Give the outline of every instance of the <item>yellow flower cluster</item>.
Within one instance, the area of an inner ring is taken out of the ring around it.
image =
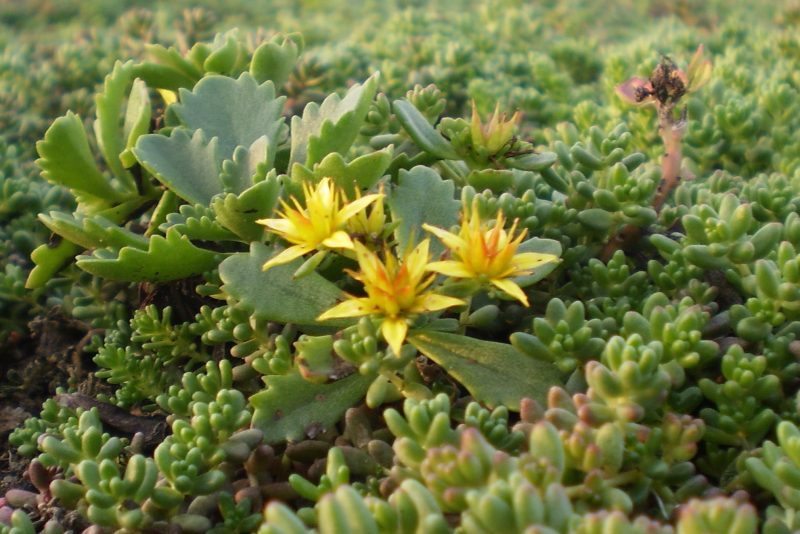
[[[527,275],[537,266],[559,260],[556,256],[531,252],[516,253],[527,232],[516,232],[517,221],[506,231],[504,214],[499,213],[493,223],[482,220],[475,204],[470,211],[465,205],[461,227],[457,234],[429,225],[423,225],[424,229],[436,236],[449,249],[452,259],[430,262],[430,239],[425,239],[398,259],[387,247],[383,252],[383,259],[359,241],[352,239],[348,231],[380,233],[376,223],[384,223],[383,193],[360,196],[350,203],[329,178],[323,178],[316,187],[304,183],[305,208],[296,198],[292,198],[293,207],[284,202],[280,218],[260,220],[268,229],[293,245],[265,263],[264,270],[289,262],[312,251],[344,250],[354,252],[359,268],[359,272],[347,271],[351,276],[363,284],[366,296],[349,295],[347,299],[321,315],[318,320],[374,315],[382,318],[381,333],[395,354],[399,353],[408,331],[410,321],[419,314],[465,304],[464,300],[435,293],[430,288],[438,274],[461,279],[473,279],[481,286],[493,286],[528,306],[527,296],[512,278]],[[366,207],[376,202],[369,217],[365,214]]]

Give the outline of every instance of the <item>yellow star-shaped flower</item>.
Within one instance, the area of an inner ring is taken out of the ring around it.
[[[332,249],[353,250],[353,241],[345,230],[345,223],[383,195],[379,194],[372,194],[361,197],[348,203],[342,191],[333,184],[331,179],[325,177],[314,187],[307,182],[302,185],[306,204],[304,208],[295,197],[290,198],[294,207],[281,200],[283,211],[279,212],[280,218],[257,220],[259,224],[265,225],[268,229],[293,245],[265,263],[263,267],[265,271],[274,266],[284,264],[315,250],[324,251]]]
[[[433,274],[426,275],[426,268],[429,258],[429,240],[425,239],[400,261],[395,256],[387,251],[385,262],[359,242],[354,242],[354,248],[360,269],[358,273],[350,272],[351,276],[363,283],[367,297],[359,297],[348,295],[348,299],[323,313],[317,320],[323,321],[328,319],[369,315],[382,316],[381,331],[383,336],[396,355],[399,353],[408,331],[408,320],[421,313],[429,311],[435,311],[463,304],[462,300],[426,291],[435,278]]]
[[[529,305],[527,297],[518,284],[510,278],[528,275],[536,266],[560,260],[556,255],[531,252],[515,253],[528,232],[524,230],[514,237],[517,226],[516,220],[508,232],[504,228],[505,219],[503,213],[499,211],[493,227],[481,221],[477,204],[473,204],[470,214],[465,207],[462,224],[458,235],[424,223],[423,228],[438,237],[457,259],[428,263],[427,270],[456,278],[475,279],[482,284],[490,284],[523,303],[525,307]]]

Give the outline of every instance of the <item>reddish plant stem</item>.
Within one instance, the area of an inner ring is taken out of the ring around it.
[[[680,181],[680,171],[682,154],[681,149],[682,136],[685,131],[685,121],[682,117],[678,122],[673,119],[672,106],[666,106],[659,110],[659,132],[663,142],[665,151],[662,161],[662,176],[656,195],[653,201],[653,207],[658,213],[669,195]]]

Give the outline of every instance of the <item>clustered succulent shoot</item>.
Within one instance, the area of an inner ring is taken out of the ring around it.
[[[800,531],[800,139],[797,18],[787,6],[773,32],[729,18],[699,35],[690,14],[675,6],[656,33],[597,50],[592,41],[572,35],[580,15],[636,17],[617,1],[603,13],[497,1],[438,20],[435,8],[376,6],[353,37],[322,37],[331,22],[276,3],[285,33],[238,30],[219,33],[214,9],[183,10],[171,30],[149,9],[133,9],[118,20],[119,36],[81,59],[69,45],[31,78],[65,91],[56,98],[38,89],[24,94],[26,113],[0,115],[11,134],[0,138],[0,258],[1,342],[22,352],[29,318],[40,315],[68,322],[77,332],[68,351],[78,370],[9,436],[14,458],[25,464],[26,487],[8,488],[0,502],[0,533],[150,532],[295,534],[308,532],[628,534],[785,533]],[[10,55],[1,83],[20,89],[27,82]],[[31,376],[18,372],[14,391],[23,391]],[[89,99],[97,70],[108,73]],[[297,20],[307,36],[290,31]]]

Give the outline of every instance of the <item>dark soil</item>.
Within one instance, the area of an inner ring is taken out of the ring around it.
[[[83,386],[87,379],[92,363],[81,351],[88,340],[89,326],[84,323],[65,317],[56,307],[46,316],[37,317],[29,323],[28,335],[12,336],[0,349],[0,439],[0,495],[10,488],[33,489],[23,475],[30,459],[17,456],[9,445],[8,438],[12,430],[19,426],[26,418],[39,414],[43,401],[56,395],[56,387]]]

